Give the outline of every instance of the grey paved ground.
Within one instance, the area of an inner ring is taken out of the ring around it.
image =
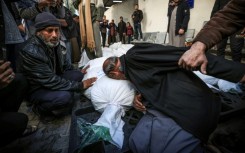
[[[36,125],[39,127],[38,128],[37,132],[33,133],[33,134],[26,137],[21,138],[13,142],[6,147],[1,150],[0,151],[2,153],[66,153],[68,152],[69,142],[69,138],[71,119],[71,115],[70,115],[60,118],[48,123],[44,123],[39,120],[39,117],[34,114],[31,110],[27,108],[25,101],[24,104],[23,102],[19,111],[24,113],[28,115],[29,120],[28,124],[32,125]],[[79,101],[77,97],[76,103],[80,102]]]
[[[13,142],[4,148],[0,150],[0,153],[68,153],[69,141],[70,131],[71,119],[71,115],[63,117],[64,118],[57,119],[49,123],[45,123],[41,122],[37,116],[35,115],[27,108],[25,103],[23,103],[19,111],[28,114],[29,120],[29,124],[38,126],[38,131],[31,135],[17,140]],[[226,135],[227,131],[231,131],[233,135],[233,133],[237,131],[235,138],[231,137],[227,137],[228,140],[231,140],[228,142],[236,142],[234,143],[243,142],[239,146],[245,144],[245,138],[244,140],[245,132],[245,119],[244,115],[239,115],[229,121],[219,124],[217,131],[221,129],[222,139],[226,139]],[[75,99],[75,103],[74,110],[85,107],[88,103],[84,102],[81,103],[79,99],[79,95],[77,95]],[[236,153],[245,153],[245,147],[242,146],[239,150],[236,150]],[[245,96],[240,101],[241,105],[238,108],[244,107],[245,101]],[[106,153],[112,153],[111,151]],[[224,141],[225,143],[228,141]]]

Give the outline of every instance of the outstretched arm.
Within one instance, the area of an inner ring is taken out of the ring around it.
[[[194,68],[200,66],[201,66],[201,72],[205,74],[206,74],[207,59],[206,59],[205,55],[205,51],[221,41],[224,38],[234,33],[240,29],[245,25],[245,17],[244,19],[245,13],[245,5],[244,0],[233,0],[228,4],[227,4],[225,8],[215,14],[211,19],[198,34],[194,40],[194,44],[192,45],[191,49],[186,52],[180,59],[178,63],[181,67],[188,69]]]

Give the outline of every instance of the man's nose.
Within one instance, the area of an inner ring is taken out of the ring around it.
[[[59,32],[54,30],[53,30],[51,34],[53,36],[51,37],[57,38],[59,36]]]

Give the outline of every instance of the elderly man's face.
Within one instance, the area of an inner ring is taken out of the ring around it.
[[[60,38],[60,28],[58,27],[48,27],[42,30],[37,33],[38,36],[41,37],[41,38],[47,46],[51,47],[55,47],[59,44]]]
[[[108,77],[113,79],[120,80],[126,80],[126,78],[124,74],[120,69],[121,64],[119,59],[118,61],[117,59],[117,62],[113,71],[111,71],[108,75]]]

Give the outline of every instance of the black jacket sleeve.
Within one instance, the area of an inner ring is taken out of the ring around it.
[[[44,56],[42,51],[37,49],[38,48],[32,48],[32,51],[27,48],[24,48],[20,53],[23,63],[22,64],[23,71],[27,77],[29,81],[33,83],[48,89],[53,90],[75,91],[81,91],[83,87],[82,83],[80,82],[73,81],[67,80],[55,74],[49,64],[49,59],[48,61],[47,56]],[[40,53],[35,52],[35,50],[39,52]]]
[[[190,9],[188,4],[186,3],[188,2],[183,2],[182,6],[183,4],[183,11],[182,9],[183,13],[182,11],[183,17],[183,21],[181,25],[181,28],[185,30],[186,32],[190,18]]]
[[[144,44],[142,45],[137,45],[132,48],[127,52],[126,56],[129,61],[129,63],[131,58],[133,59],[134,65],[135,67],[144,65],[145,66],[141,68],[143,69],[147,69],[150,67],[153,69],[157,68],[160,69],[164,69],[164,72],[173,71],[181,69],[178,65],[178,60],[187,49],[186,47],[181,48],[179,47],[165,46],[153,44]],[[231,61],[218,57],[208,53],[206,53],[206,54],[208,61],[207,71],[208,75],[216,77],[222,79],[237,83],[238,82],[242,79],[243,75],[245,75],[245,64],[243,64],[236,62]],[[143,64],[141,63],[145,63],[145,65]]]
[[[238,82],[240,81],[245,74],[245,64],[224,59],[208,53],[206,53],[207,58],[208,60],[207,71],[207,75],[214,76],[218,78],[226,80],[237,83]]]

